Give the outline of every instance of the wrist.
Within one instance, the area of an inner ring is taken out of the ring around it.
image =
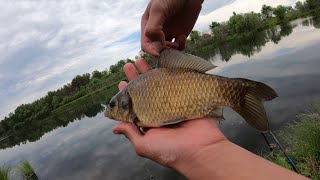
[[[201,148],[195,152],[177,161],[172,167],[176,170],[182,174],[188,179],[205,179],[208,172],[217,177],[219,177],[225,167],[222,166],[224,158],[228,155],[229,151],[232,150],[235,145],[226,139],[222,139],[222,140],[216,143],[205,146]]]

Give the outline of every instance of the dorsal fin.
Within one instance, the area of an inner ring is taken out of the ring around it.
[[[177,50],[171,49],[165,49],[167,50],[162,51],[159,58],[158,63],[158,67],[161,68],[168,68],[183,69],[187,69],[196,71],[201,72],[203,73],[216,67],[216,66],[205,60],[199,57],[189,54]]]

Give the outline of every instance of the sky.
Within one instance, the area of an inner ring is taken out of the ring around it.
[[[0,121],[21,104],[29,103],[46,95],[48,91],[52,91],[71,81],[77,74],[89,73],[95,70],[104,70],[121,59],[132,58],[140,52],[140,18],[149,1],[145,0],[70,0],[66,1],[58,0],[52,1],[19,0],[15,1],[0,1],[0,100]],[[194,28],[202,32],[208,32],[211,21],[225,21],[231,16],[233,11],[240,13],[252,11],[258,12],[263,4],[274,6],[279,5],[293,5],[297,0],[205,0],[199,17]]]

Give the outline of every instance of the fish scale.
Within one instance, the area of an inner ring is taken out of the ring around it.
[[[184,70],[177,70],[158,68],[145,75],[138,78],[128,84],[128,93],[132,99],[133,111],[139,118],[139,126],[157,127],[161,126],[164,122],[169,123],[170,121],[174,121],[182,119],[188,119],[199,118],[205,116],[217,105],[231,105],[233,99],[239,99],[241,92],[241,88],[234,82],[224,83],[225,79],[220,77],[206,74],[201,74]],[[232,89],[237,89],[236,91],[232,91]],[[140,83],[135,83],[136,81]]]

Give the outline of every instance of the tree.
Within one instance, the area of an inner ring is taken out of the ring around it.
[[[80,89],[81,86],[84,86],[90,82],[90,75],[91,74],[87,73],[82,75],[78,75],[72,80],[71,84],[72,88],[76,89]]]
[[[110,68],[110,72],[112,73],[116,73],[120,71],[122,71],[122,67],[126,64],[126,61],[125,60],[122,60],[118,61],[115,65],[111,65]]]
[[[287,8],[281,5],[277,6],[273,11],[273,13],[279,20],[283,21],[285,19],[285,15],[287,11]]]
[[[257,13],[251,12],[252,13],[240,14],[230,17],[228,24],[231,34],[239,34],[244,32],[248,32],[257,30],[263,27],[263,23],[261,19]]]
[[[300,12],[304,12],[305,11],[305,7],[303,3],[301,1],[297,1],[299,2],[296,2],[295,7],[295,9],[299,10]]]
[[[199,31],[193,30],[192,32],[191,30],[190,36],[190,40],[194,43],[198,41],[200,39],[201,35]]]
[[[102,77],[102,73],[99,71],[96,70],[92,72],[92,78],[91,76],[92,80],[94,78],[100,79]]]
[[[311,10],[319,9],[320,7],[320,1],[318,0],[306,0],[306,2],[305,2],[308,9]]]
[[[219,27],[220,25],[220,23],[214,21],[210,24],[209,28],[211,29],[211,32],[215,27]]]
[[[263,5],[261,11],[261,16],[263,20],[269,19],[271,16],[272,18],[273,10],[271,6]]]

